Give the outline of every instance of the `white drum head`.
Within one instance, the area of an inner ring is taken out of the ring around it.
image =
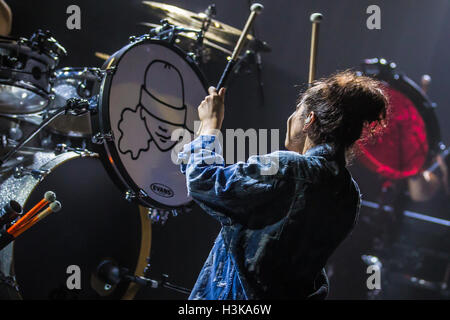
[[[194,64],[189,62],[181,52],[166,44],[153,40],[135,44],[124,48],[115,55],[119,59],[110,85],[108,103],[109,127],[114,136],[114,152],[109,154],[116,154],[121,165],[117,171],[128,184],[132,179],[131,187],[136,194],[140,188],[153,200],[168,207],[177,207],[188,203],[190,199],[187,195],[185,176],[180,173],[179,166],[172,161],[171,154],[177,141],[171,141],[171,135],[174,130],[181,128],[188,130],[193,138],[194,121],[198,119],[197,108],[206,95],[205,81]],[[107,144],[109,150],[112,144]]]

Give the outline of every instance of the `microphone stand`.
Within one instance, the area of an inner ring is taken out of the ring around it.
[[[161,277],[162,279],[158,281],[145,277],[128,274],[124,276],[124,279],[138,284],[144,287],[148,287],[154,289],[162,287],[165,288],[175,291],[180,293],[189,295],[191,291],[183,287],[169,283],[167,280],[168,280],[168,275],[164,274],[163,273]]]
[[[123,281],[128,281],[133,282],[141,286],[155,289],[162,287],[181,293],[189,295],[191,291],[183,287],[172,284],[168,282],[168,275],[165,274],[164,273],[159,281],[148,278],[147,275],[150,267],[149,263],[144,271],[144,276],[137,276],[127,268],[121,267],[115,262],[111,260],[107,259],[101,262],[97,267],[96,273],[98,278],[106,284],[115,285]]]

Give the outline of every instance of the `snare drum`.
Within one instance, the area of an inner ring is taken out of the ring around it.
[[[99,112],[93,123],[94,140],[104,145],[101,156],[109,173],[127,197],[135,200],[144,206],[171,209],[182,207],[191,201],[187,194],[185,178],[180,172],[179,167],[172,159],[172,150],[178,142],[171,139],[172,132],[177,129],[182,129],[192,137],[194,130],[194,121],[198,119],[197,107],[207,94],[206,81],[198,68],[182,50],[164,41],[149,39],[145,36],[114,53],[103,67],[106,75],[102,82],[99,97]]]
[[[18,169],[15,174],[5,180],[0,187],[0,206],[13,198],[25,207],[24,213],[37,203],[48,189],[54,191],[62,206],[60,211],[49,216],[25,232],[13,243],[0,252],[0,271],[6,276],[15,278],[21,298],[28,299],[132,299],[137,291],[137,285],[122,283],[112,287],[100,281],[96,276],[97,265],[104,259],[111,259],[133,271],[138,275],[143,275],[150,249],[150,224],[146,210],[126,201],[109,178],[96,154],[88,152],[67,152],[56,155],[50,152],[36,152],[32,164],[22,169]],[[68,288],[67,282],[75,267],[79,272],[80,288]]]
[[[0,113],[7,114],[24,114],[37,112],[45,109],[49,102],[51,85],[50,80],[53,71],[59,63],[60,56],[66,54],[65,49],[47,32],[37,31],[29,40],[24,38],[17,39],[7,38],[0,38]]]

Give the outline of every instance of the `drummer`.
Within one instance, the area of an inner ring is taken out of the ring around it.
[[[348,72],[339,73],[317,82],[302,95],[296,109],[287,122],[286,148],[290,151],[280,151],[263,156],[253,156],[245,163],[241,162],[225,167],[216,135],[221,128],[224,115],[224,88],[217,92],[212,86],[209,90],[210,95],[203,100],[198,110],[202,124],[199,138],[184,147],[178,158],[184,162],[182,169],[186,176],[189,193],[201,208],[221,222],[222,229],[191,293],[190,299],[324,299],[328,291],[328,281],[323,268],[329,257],[350,232],[355,224],[359,210],[360,196],[359,189],[346,168],[346,154],[360,137],[364,126],[369,123],[380,123],[386,116],[387,100],[377,81]],[[279,168],[275,174],[263,175],[267,165],[278,162]]]

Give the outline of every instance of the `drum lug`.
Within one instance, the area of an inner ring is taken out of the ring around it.
[[[114,134],[110,131],[106,133],[98,133],[93,136],[91,140],[92,140],[92,143],[97,144],[102,144],[106,141],[114,141]]]
[[[140,189],[139,192],[138,196],[140,199],[144,199],[149,197],[147,193],[142,189]]]
[[[152,208],[148,208],[148,214],[149,218],[152,222],[153,223],[161,223],[163,226],[172,214],[173,218],[174,217],[178,216],[180,210],[181,211],[183,210],[175,209],[168,210],[164,209]]]
[[[152,223],[159,223],[163,225],[165,224],[169,217],[171,211],[163,209],[152,208],[148,208],[148,215]]]
[[[30,175],[34,178],[38,180],[42,180],[44,177],[50,173],[50,170],[41,170],[25,168],[23,166],[19,166],[14,169],[14,178],[18,179],[28,175]]]
[[[114,73],[115,73],[117,69],[116,66],[111,66],[107,69],[103,71],[108,75],[114,75]]]
[[[80,148],[76,148],[68,146],[65,144],[56,144],[58,145],[54,148],[55,154],[59,154],[69,152],[73,152],[78,154],[83,157],[90,156],[94,156],[97,154],[86,149]]]
[[[136,196],[135,192],[134,192],[130,190],[129,190],[125,192],[125,199],[130,202],[134,200],[135,198],[136,200]]]

